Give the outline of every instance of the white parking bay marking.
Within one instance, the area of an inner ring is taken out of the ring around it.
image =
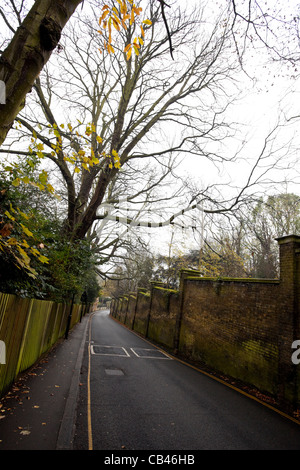
[[[125,348],[121,347],[102,345],[91,345],[91,353],[94,355],[117,356],[115,357],[131,357],[128,353]]]
[[[130,348],[131,350],[135,355],[136,356],[140,358],[151,359],[166,359],[171,360],[171,358],[166,354],[164,352],[157,349],[152,349],[154,348],[149,349],[145,348]]]

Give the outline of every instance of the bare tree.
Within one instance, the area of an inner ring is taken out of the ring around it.
[[[18,130],[17,144],[12,133],[13,145],[7,150],[28,156],[33,152],[20,149],[20,142],[26,142],[34,135],[35,143],[40,142],[48,164],[59,170],[59,177],[65,187],[61,194],[65,201],[66,215],[63,233],[73,240],[79,240],[88,236],[100,242],[98,252],[104,262],[113,257],[125,241],[111,234],[108,215],[100,209],[107,203],[120,211],[120,195],[132,204],[137,204],[138,213],[125,213],[126,224],[134,226],[143,209],[159,212],[164,203],[173,202],[172,212],[176,206],[173,193],[169,191],[162,196],[156,189],[161,188],[174,173],[174,156],[194,155],[200,161],[210,161],[217,166],[227,160],[235,161],[237,155],[229,156],[221,151],[221,144],[235,136],[235,123],[226,120],[226,114],[239,93],[238,80],[240,65],[236,60],[236,42],[232,41],[233,26],[228,20],[228,11],[222,11],[215,21],[208,21],[205,16],[207,5],[189,14],[180,7],[173,5],[168,31],[160,14],[161,2],[149,1],[146,16],[152,20],[152,28],[145,28],[146,36],[144,42],[139,44],[138,54],[126,61],[124,51],[137,35],[135,23],[119,33],[114,55],[100,57],[99,49],[103,50],[103,42],[97,30],[97,17],[76,19],[76,28],[71,25],[60,40],[60,49],[55,51],[43,73],[36,79],[26,107],[18,116],[23,128]],[[216,184],[196,192],[187,201],[184,185],[176,196],[184,195],[187,208],[200,207],[208,214],[230,211],[245,200],[247,188],[251,188],[266,175],[267,167],[258,165],[265,162],[266,155],[274,154],[268,145],[273,141],[274,133],[270,133],[245,182],[233,197],[224,198]],[[175,211],[165,222],[169,225],[183,210]],[[170,42],[176,53],[176,62],[170,56]],[[125,214],[113,215],[113,222]]]
[[[203,11],[195,12],[189,16],[180,9],[174,10],[170,23],[172,47],[180,49],[180,70],[169,54],[169,40],[159,8],[151,1],[146,15],[152,20],[152,26],[137,56],[124,61],[124,48],[136,34],[135,25],[120,33],[120,44],[114,55],[103,58],[99,68],[99,34],[89,21],[69,30],[62,44],[63,50],[55,55],[56,60],[63,63],[56,76],[55,69],[35,81],[34,89],[44,117],[34,107],[33,100],[20,116],[25,140],[33,133],[44,146],[44,155],[53,162],[60,171],[67,193],[67,218],[65,228],[72,238],[84,238],[99,217],[98,209],[105,201],[109,185],[131,168],[133,172],[129,185],[136,179],[135,187],[140,186],[138,164],[147,169],[151,162],[156,162],[161,169],[159,177],[146,184],[147,190],[154,187],[173,171],[173,155],[194,154],[197,158],[223,162],[225,157],[208,147],[208,142],[219,143],[231,134],[231,127],[224,119],[224,114],[237,91],[231,86],[230,96],[227,87],[231,84],[238,69],[235,59],[230,54],[232,47],[229,31],[218,23],[207,28],[206,33],[199,35],[198,28],[203,21]],[[84,145],[90,148],[98,163],[78,174],[68,160],[73,154],[75,160],[84,149],[76,133],[84,134],[79,123],[90,123],[94,126],[89,136],[85,137]],[[60,127],[59,109],[67,110],[68,114],[64,128]],[[106,155],[112,156],[117,151],[119,163],[117,168]],[[142,194],[146,191],[140,187],[135,194]],[[49,136],[49,126],[57,130]],[[67,122],[73,124],[68,130]],[[133,199],[134,192],[127,195]],[[172,125],[172,133],[168,136],[169,130]]]
[[[36,0],[24,19],[25,1],[5,0],[5,4],[0,7],[0,17],[8,30],[12,35],[12,39],[7,46],[6,40],[2,40],[1,49],[0,78],[6,85],[6,104],[0,104],[0,144],[1,146],[17,115],[24,106],[26,95],[31,89],[37,77],[49,59],[53,51],[59,44],[62,30],[83,0]],[[237,4],[236,0],[228,0],[228,6],[227,17],[223,20],[229,23],[239,57],[241,58],[249,42],[253,42],[254,36],[280,60],[286,60],[295,65],[299,59],[299,13],[290,8],[288,19],[284,13],[289,2],[284,2],[281,12],[277,4],[271,9],[257,1],[248,0]],[[165,12],[165,7],[169,5],[163,0],[158,0],[154,2],[161,7],[161,16],[165,24],[170,52],[173,58],[173,52],[176,47],[173,43],[172,28],[168,23]],[[12,11],[17,19],[17,27],[10,20],[9,15]],[[281,38],[283,30],[285,37]],[[288,36],[288,42],[286,38],[286,32]]]
[[[263,51],[269,54],[273,61],[290,64],[295,71],[300,58],[299,43],[299,6],[294,2],[289,1],[283,2],[262,2],[259,0],[245,0],[239,1],[233,0],[229,0],[229,7],[230,11],[229,16],[231,23],[231,29],[239,58],[242,62],[245,54],[249,50]]]

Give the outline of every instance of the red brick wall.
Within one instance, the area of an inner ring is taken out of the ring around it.
[[[140,333],[169,348],[184,357],[243,382],[256,387],[263,392],[272,393],[283,407],[300,409],[300,366],[292,363],[292,342],[300,338],[300,236],[289,236],[278,239],[280,254],[280,280],[228,279],[217,280],[201,278],[198,271],[183,271],[179,291],[175,292],[153,285],[150,293],[138,292],[135,305],[133,301],[129,302],[127,312],[132,320],[131,326]],[[111,310],[112,315],[121,318],[125,322],[124,305],[114,300]]]
[[[238,280],[226,280],[220,281],[197,279],[187,277],[184,282],[184,288],[179,345],[179,352],[187,358],[201,362],[221,372],[254,385],[271,393],[275,393],[278,364],[278,298],[280,287],[279,283],[275,281],[261,282],[253,282]]]

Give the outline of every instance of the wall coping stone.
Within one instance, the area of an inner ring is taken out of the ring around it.
[[[300,236],[296,235],[288,235],[274,239],[278,242],[279,245],[284,244],[290,243],[293,242],[300,243]]]
[[[277,279],[259,278],[220,278],[204,277],[200,277],[190,276],[185,279],[188,280],[207,281],[212,282],[210,281],[217,282],[231,282],[250,283],[264,283],[279,284],[281,280]]]

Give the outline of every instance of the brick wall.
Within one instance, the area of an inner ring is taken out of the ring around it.
[[[178,349],[180,354],[188,358],[204,364],[224,373],[272,393],[276,393],[276,387],[278,352],[277,342],[278,330],[278,305],[276,301],[278,297],[280,285],[276,281],[262,282],[250,282],[239,280],[222,280],[198,279],[188,276],[184,281],[184,293],[182,309],[182,315]]]
[[[182,270],[179,291],[168,290],[161,285],[153,282],[150,293],[140,289],[137,294],[112,301],[111,314],[141,334],[162,345],[182,357],[243,382],[275,397],[281,407],[289,410],[300,408],[300,365],[293,364],[291,358],[293,341],[300,338],[300,237],[292,235],[278,239],[280,254],[280,279],[214,279],[201,277],[198,271]]]

